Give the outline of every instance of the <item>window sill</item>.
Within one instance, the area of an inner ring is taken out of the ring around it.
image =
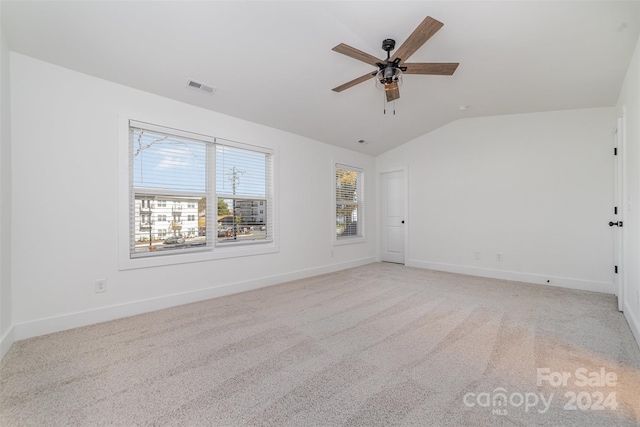
[[[357,237],[353,236],[355,237],[344,237],[339,239],[335,239],[334,242],[334,246],[347,245],[352,244],[363,243],[367,242],[365,237]]]
[[[256,245],[249,247],[245,245],[241,247],[220,247],[204,249],[200,251],[191,251],[187,252],[143,257],[131,258],[128,251],[121,256],[119,262],[119,270],[130,270],[134,269],[156,267],[217,260],[275,253],[279,252],[279,247],[273,243],[265,243]]]

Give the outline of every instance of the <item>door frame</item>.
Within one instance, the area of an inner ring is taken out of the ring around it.
[[[377,187],[378,203],[377,215],[379,219],[378,224],[377,255],[378,262],[381,262],[382,238],[383,226],[382,217],[384,206],[382,206],[383,202],[382,191],[383,188],[382,183],[383,175],[387,173],[399,172],[403,172],[403,198],[404,220],[403,233],[404,255],[404,261],[403,265],[408,265],[409,255],[409,227],[410,223],[409,206],[409,165],[402,165],[404,166],[386,168],[378,171]]]

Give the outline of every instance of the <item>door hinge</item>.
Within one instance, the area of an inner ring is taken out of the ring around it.
[[[617,215],[617,207],[614,207],[614,214]]]
[[[618,266],[615,266],[615,274],[618,274]]]
[[[614,147],[614,155],[617,155],[617,147]]]

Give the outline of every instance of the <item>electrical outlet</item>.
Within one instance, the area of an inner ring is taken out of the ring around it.
[[[503,254],[501,253],[496,253],[496,261],[503,261]]]
[[[106,292],[106,286],[107,282],[106,279],[99,279],[94,282],[94,289],[95,293],[99,293]]]
[[[481,252],[477,251],[476,251],[474,255],[475,255],[475,259],[477,260],[481,260],[482,259],[481,254]]]

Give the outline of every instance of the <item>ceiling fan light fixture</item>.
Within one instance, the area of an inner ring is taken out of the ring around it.
[[[394,89],[402,85],[403,79],[403,74],[401,68],[391,67],[386,67],[378,71],[375,81],[377,89],[386,90]]]

